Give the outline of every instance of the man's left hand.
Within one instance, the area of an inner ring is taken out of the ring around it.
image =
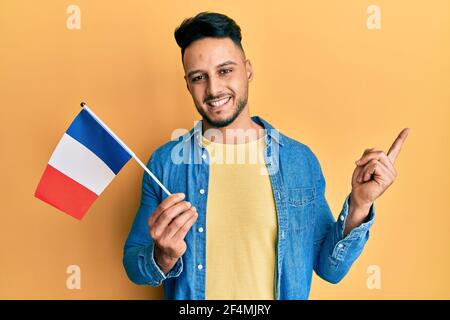
[[[387,154],[380,150],[374,148],[366,149],[361,158],[356,161],[356,167],[352,176],[352,189],[350,199],[350,204],[349,213],[344,230],[344,237],[354,228],[358,226],[366,220],[369,213],[370,208],[375,200],[393,183],[397,175],[394,165],[396,159],[408,134],[409,129],[405,128],[400,133],[390,148]]]
[[[394,167],[394,163],[400,151],[405,140],[408,135],[409,129],[405,128],[400,133],[390,148],[387,154],[380,150],[373,148],[365,150],[361,158],[355,162],[357,166],[354,171],[352,177],[352,182],[351,203],[359,207],[370,207],[377,198],[384,193],[387,188],[393,183],[397,175],[397,173]]]

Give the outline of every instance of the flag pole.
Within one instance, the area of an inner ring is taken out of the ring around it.
[[[168,191],[168,190],[158,179],[136,155],[119,137],[115,135],[113,131],[98,117],[95,114],[87,105],[85,102],[81,102],[81,107],[87,111],[109,134],[132,156],[135,160],[150,176],[162,189],[168,196],[172,194]]]

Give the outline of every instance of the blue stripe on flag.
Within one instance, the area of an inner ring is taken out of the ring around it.
[[[89,114],[89,112],[83,109],[74,120],[66,132],[70,136],[78,141],[94,153],[116,174],[120,171],[123,166],[131,159],[131,155]]]

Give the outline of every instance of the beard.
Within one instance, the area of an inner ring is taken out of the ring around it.
[[[237,105],[233,113],[228,118],[217,120],[211,119],[204,110],[196,105],[196,108],[199,113],[202,117],[204,121],[206,121],[211,125],[214,127],[218,128],[222,128],[227,126],[234,122],[234,121],[241,113],[243,109],[244,109],[248,102],[248,98],[246,97],[243,99],[238,99],[237,101]]]

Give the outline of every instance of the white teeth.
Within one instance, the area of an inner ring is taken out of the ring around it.
[[[227,97],[227,98],[219,100],[220,101],[210,102],[208,103],[211,105],[217,107],[221,106],[228,102],[231,97]]]

